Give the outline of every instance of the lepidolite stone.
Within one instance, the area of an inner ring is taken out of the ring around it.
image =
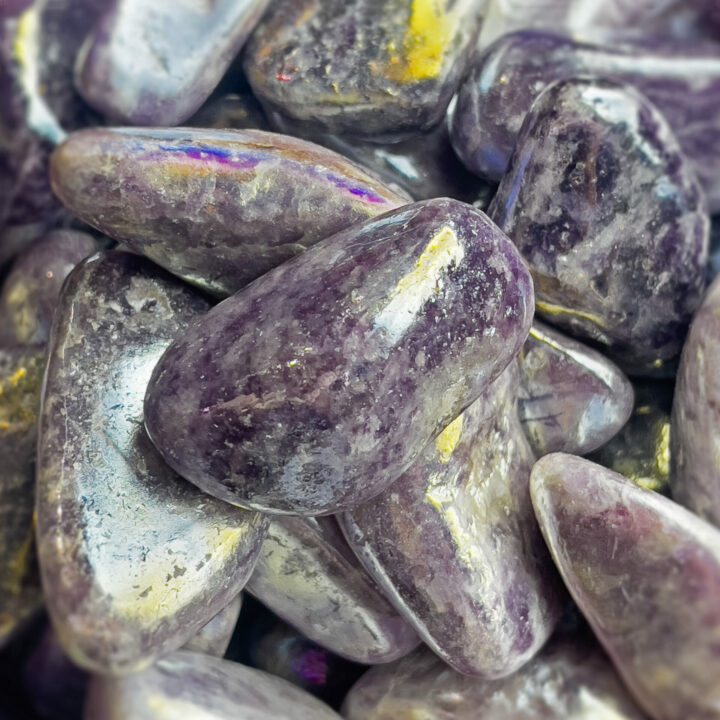
[[[708,248],[709,224],[703,194],[662,115],[632,88],[603,80],[575,79],[555,83],[538,97],[524,121],[510,165],[488,213],[517,246],[533,274],[538,314],[571,331],[605,346],[609,354],[639,373],[679,353],[692,315],[703,295]]]
[[[145,672],[121,678],[103,678],[96,676],[91,684],[85,709],[85,720],[159,720],[187,718],[207,720],[277,720],[284,718],[295,720],[339,720],[339,716],[317,699],[284,680],[240,664],[181,650],[163,659]]]
[[[187,641],[241,590],[255,563],[267,524],[257,515],[211,499],[175,475],[160,458],[142,428],[142,397],[152,369],[171,340],[208,307],[207,302],[143,258],[127,253],[113,252],[91,258],[72,272],[65,285],[52,331],[41,418],[37,478],[37,511],[39,556],[48,610],[63,647],[76,663],[94,672],[115,673],[137,670]]]
[[[720,526],[720,381],[717,376],[716,364],[720,354],[720,277],[713,281],[693,321],[681,358],[672,410],[671,459],[671,472],[670,481],[673,498],[710,522]]]
[[[520,382],[518,388],[518,410],[522,425],[535,452],[539,455],[560,451],[583,455],[603,445],[625,425],[633,409],[633,387],[620,369],[601,354],[536,320],[519,355]]]
[[[402,474],[434,437],[482,392],[516,352],[526,337],[534,308],[530,275],[512,243],[480,211],[454,200],[438,199],[410,205],[343,231],[281,266],[217,306],[187,330],[166,352],[154,370],[145,401],[145,419],[151,438],[171,466],[201,488],[229,502],[270,512],[313,515],[333,513],[371,499]]]
[[[447,663],[464,674],[495,678],[511,674],[529,660],[547,640],[562,610],[564,595],[534,518],[527,486],[534,458],[516,413],[517,368],[514,361],[481,397],[429,444],[419,460],[382,494],[344,514],[344,527],[350,544],[389,598],[413,625],[426,643]]]
[[[75,134],[56,150],[51,160],[51,178],[56,194],[73,213],[109,236],[124,243],[179,276],[217,295],[228,295],[322,239],[354,224],[404,204],[410,199],[390,189],[356,165],[330,150],[294,138],[255,130],[235,131],[184,129],[92,129]]]
[[[220,0],[199,3],[194,0],[181,0],[170,3],[149,3],[145,0],[114,0],[81,49],[77,60],[76,79],[78,90],[91,105],[111,119],[141,125],[177,125],[191,116],[207,98],[216,86],[268,5],[270,0]]]
[[[397,613],[364,570],[343,537],[334,517],[306,518],[276,518],[271,522],[254,571],[247,585],[247,590],[274,612],[312,640],[335,653],[355,662],[372,664],[392,661],[412,651],[420,641],[415,632]]]
[[[199,630],[197,634],[184,645],[184,649],[195,652],[223,657],[228,647],[236,625],[242,606],[242,593],[235,598],[213,618]]]
[[[471,0],[359,0],[349,3],[344,0],[276,0],[253,34],[246,48],[244,69],[254,92],[268,110],[276,110],[295,120],[327,132],[371,137],[394,136],[410,131],[428,130],[439,123],[466,68],[480,24],[481,3]]]
[[[646,40],[642,43],[609,46],[577,43],[567,38],[537,31],[526,31],[507,35],[492,45],[467,76],[460,88],[451,123],[451,138],[454,147],[467,167],[491,179],[500,180],[508,165],[523,120],[533,101],[550,82],[580,76],[598,76],[633,85],[659,109],[675,132],[683,152],[691,163],[705,190],[711,211],[720,210],[720,56],[720,49],[716,43],[693,40]]]
[[[720,653],[720,604],[720,531],[680,506],[655,492],[640,488],[616,473],[577,457],[559,453],[543,457],[532,470],[531,495],[540,526],[567,587],[639,703],[656,720],[713,720],[720,717]]]
[[[351,720],[472,720],[645,720],[645,716],[625,690],[608,660],[592,640],[562,638],[553,641],[542,653],[513,675],[499,680],[482,680],[457,673],[426,649],[422,649],[395,663],[371,669],[352,688],[343,705],[342,717]]]
[[[73,231],[54,231],[32,246],[17,258],[0,291],[0,344],[42,344],[48,341],[53,316],[63,282],[72,269],[81,261],[96,250],[95,240],[89,234]]]

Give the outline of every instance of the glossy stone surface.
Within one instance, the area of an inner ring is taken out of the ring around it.
[[[709,221],[702,192],[663,117],[632,88],[604,80],[576,79],[555,83],[537,98],[525,119],[508,170],[489,209],[489,215],[515,243],[529,265],[533,276],[538,313],[575,334],[602,344],[610,355],[638,373],[679,353],[690,319],[703,294],[708,250]]]
[[[54,153],[51,162],[51,180],[58,197],[80,218],[183,278],[215,294],[227,296],[264,273],[321,240],[357,222],[373,217],[409,201],[346,159],[323,148],[291,137],[254,130],[232,131],[185,129],[92,129],[75,134]]]
[[[208,313],[171,346],[155,368],[145,401],[145,420],[151,438],[166,459],[185,478],[226,501],[273,512],[310,515],[329,514],[367,500],[382,491],[411,465],[427,443],[481,393],[515,354],[526,337],[533,311],[531,279],[515,248],[480,211],[457,201],[438,199],[410,205],[341,232],[271,272]]]
[[[489,678],[507,676],[528,661],[548,638],[561,613],[564,596],[534,519],[527,483],[534,458],[517,417],[515,400],[518,378],[517,368],[513,362],[483,395],[428,445],[420,459],[381,495],[343,515],[344,527],[349,543],[390,599],[414,626],[425,642],[446,662],[461,673]]]
[[[716,365],[720,350],[720,279],[716,279],[710,287],[693,321],[681,358],[672,411],[671,491],[676,500],[710,522],[720,526],[720,384]]]
[[[77,61],[76,80],[78,90],[93,107],[112,120],[139,125],[175,126],[191,116],[212,92],[269,4],[269,0],[220,0],[199,3],[193,0],[181,0],[171,3],[149,3],[145,0],[114,0],[81,48]]]
[[[53,328],[41,418],[37,478],[37,511],[39,556],[48,610],[64,649],[76,663],[94,672],[117,673],[137,670],[187,641],[240,591],[253,568],[267,525],[257,514],[245,512],[209,498],[178,477],[163,462],[148,439],[142,425],[142,398],[152,369],[168,344],[208,307],[207,302],[143,258],[128,253],[112,252],[91,258],[71,273],[63,292]]]
[[[3,469],[0,475],[0,646],[4,645],[13,631],[41,605],[42,599],[35,549],[33,512],[34,502],[34,470],[37,436],[37,420],[45,356],[43,347],[0,348],[0,463]]]
[[[662,495],[640,488],[621,476],[591,462],[566,454],[550,454],[537,462],[531,474],[531,492],[538,521],[567,587],[638,702],[657,720],[678,720],[682,718],[708,720],[720,717],[720,656],[717,649],[720,642],[720,531]]]
[[[518,412],[529,441],[537,455],[560,451],[583,455],[603,445],[625,425],[632,411],[634,398],[632,385],[619,368],[601,354],[536,320],[519,355],[520,382],[518,388]]]
[[[358,663],[372,664],[392,661],[412,651],[420,641],[417,635],[397,613],[364,570],[349,547],[333,517],[307,518],[288,517],[272,519],[255,568],[246,589],[274,612],[312,640],[341,656]]]
[[[82,260],[96,250],[95,240],[89,235],[74,231],[54,231],[32,246],[16,259],[8,276],[5,280],[0,291],[0,344],[10,345],[19,344],[42,344],[48,341],[53,316],[63,282],[72,269]]]
[[[268,110],[276,110],[295,120],[330,133],[348,134],[375,138],[397,136],[409,131],[428,130],[439,123],[464,72],[480,25],[481,4],[473,0],[391,0],[387,2],[360,0],[350,3],[340,0],[275,0],[248,43],[245,54],[244,70],[255,94]]]
[[[578,76],[600,76],[633,85],[659,109],[675,132],[683,152],[691,163],[705,190],[711,211],[720,211],[720,115],[718,108],[720,93],[720,46],[711,42],[650,39],[640,43],[611,46],[576,43],[569,39],[537,31],[526,31],[507,35],[489,48],[461,85],[451,124],[451,139],[456,150],[467,167],[491,179],[500,180],[506,169],[524,118],[537,95],[551,82]]]
[[[318,700],[284,680],[239,664],[181,650],[159,661],[156,665],[142,673],[116,679],[95,677],[91,684],[85,711],[85,720],[159,720],[187,718],[202,720],[278,720],[285,717],[294,720],[338,720],[338,715]]]
[[[645,720],[645,716],[624,689],[611,664],[593,641],[588,639],[561,638],[551,642],[543,652],[514,674],[500,680],[486,680],[465,676],[454,671],[425,648],[395,663],[371,669],[353,687],[345,700],[342,713],[346,720],[477,720],[632,720]]]
[[[228,647],[240,614],[242,606],[242,594],[241,593],[199,630],[197,634],[184,645],[184,649],[195,652],[208,654],[219,657],[223,657]]]

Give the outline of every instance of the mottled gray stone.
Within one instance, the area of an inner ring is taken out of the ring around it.
[[[193,638],[183,646],[185,650],[222,657],[227,650],[242,608],[242,594],[238,594],[230,603],[213,617],[207,624],[203,626]]]

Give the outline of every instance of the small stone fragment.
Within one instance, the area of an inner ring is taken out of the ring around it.
[[[213,500],[176,476],[157,454],[143,428],[142,399],[153,366],[174,337],[183,333],[191,320],[209,308],[207,302],[143,258],[128,253],[112,252],[90,258],[71,273],[64,287],[52,333],[40,425],[37,504],[39,558],[48,610],[63,648],[78,665],[97,673],[119,673],[137,670],[185,643],[241,590],[253,568],[267,525],[259,516]]]
[[[662,115],[632,88],[603,80],[576,79],[555,83],[538,97],[524,121],[509,168],[490,207],[489,216],[513,240],[530,267],[533,276],[538,314],[571,332],[603,345],[609,354],[634,372],[643,373],[680,353],[690,320],[703,295],[708,251],[709,221],[702,192]]]
[[[409,199],[388,188],[354,163],[324,148],[290,137],[256,130],[232,131],[185,129],[90,129],[71,136],[51,157],[51,178],[54,190],[66,206],[80,218],[186,280],[214,294],[227,296],[315,243],[351,225],[407,203]]]
[[[488,678],[502,677],[514,672],[535,655],[551,633],[561,613],[565,597],[536,524],[528,490],[528,481],[534,458],[516,414],[515,399],[519,373],[514,361],[485,392],[426,448],[420,460],[378,497],[345,513],[343,520],[347,538],[367,569],[432,650],[458,672]]]
[[[518,388],[518,410],[521,422],[532,447],[537,456],[559,451],[583,455],[603,445],[625,425],[633,408],[633,387],[620,369],[598,352],[535,320],[528,337],[519,355],[520,382]]]
[[[195,652],[208,654],[219,657],[223,657],[228,647],[242,608],[242,594],[238,594],[230,603],[213,617],[207,624],[202,627],[194,637],[184,645],[184,649]]]
[[[246,589],[269,608],[312,640],[341,656],[358,663],[373,664],[392,661],[412,651],[421,642],[415,632],[397,613],[362,567],[345,540],[334,517],[300,518],[287,517],[272,519],[255,568]]]
[[[720,656],[717,651],[720,644],[720,531],[660,494],[640,488],[616,473],[575,456],[558,453],[546,456],[537,462],[531,474],[531,492],[536,513],[548,546],[570,592],[639,704],[656,720],[712,720],[720,718]]]
[[[157,664],[141,673],[121,678],[103,678],[96,676],[91,683],[85,710],[85,720],[181,720],[242,720],[246,718],[254,720],[339,720],[339,716],[320,701],[286,681],[263,672],[235,663],[185,651],[180,651],[160,660]]]
[[[385,489],[409,467],[430,440],[474,400],[513,357],[526,337],[534,309],[530,276],[515,248],[482,212],[455,200],[436,199],[407,206],[334,235],[220,304],[187,330],[166,352],[154,370],[145,401],[145,421],[152,440],[173,468],[203,489],[226,501],[270,512],[311,515],[331,514],[364,502]]]

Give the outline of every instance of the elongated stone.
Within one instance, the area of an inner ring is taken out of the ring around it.
[[[533,449],[537,455],[560,451],[583,455],[603,445],[625,425],[632,411],[634,398],[632,386],[620,369],[598,352],[541,323],[536,321],[519,355],[520,382],[518,388],[518,410],[521,422]]]
[[[124,243],[179,276],[217,295],[228,295],[322,239],[353,224],[409,202],[350,161],[324,148],[290,137],[254,130],[236,131],[124,129],[115,130],[95,129],[74,134],[54,153],[51,162],[51,178],[56,194],[73,213],[109,236]]]
[[[144,0],[114,0],[81,48],[77,61],[76,80],[78,90],[91,105],[111,119],[138,125],[176,125],[189,118],[204,102],[216,86],[269,4],[269,0],[217,0],[211,3],[185,0],[168,4],[149,3]]]
[[[489,209],[489,214],[517,245],[533,273],[538,313],[578,335],[596,341],[634,372],[644,372],[679,353],[692,315],[703,295],[708,249],[709,223],[702,192],[662,115],[630,87],[605,80],[576,79],[555,83],[537,98],[524,121],[509,168]]]
[[[481,397],[429,444],[419,460],[381,495],[343,515],[344,527],[350,544],[378,583],[427,643],[444,661],[463,674],[494,678],[510,675],[530,659],[547,640],[562,610],[563,593],[535,522],[527,485],[534,457],[517,417],[515,399],[519,372],[514,361]]]
[[[537,462],[531,474],[531,492],[537,517],[546,540],[567,587],[639,703],[657,720],[712,719],[720,717],[720,656],[717,649],[720,642],[720,531],[662,495],[640,488],[618,474],[574,456],[559,453],[546,456]]]
[[[271,523],[256,566],[246,589],[279,616],[295,627],[307,637],[337,654],[355,662],[369,664],[389,662],[410,652],[421,642],[415,632],[397,613],[364,570],[344,539],[335,518],[275,518]]]
[[[186,642],[239,592],[252,571],[267,525],[259,516],[213,500],[176,476],[163,462],[148,439],[142,425],[142,398],[152,369],[171,340],[208,307],[208,303],[144,259],[128,253],[112,252],[91,258],[73,271],[65,284],[51,338],[40,428],[37,507],[39,555],[48,610],[63,647],[76,663],[94,672],[117,673],[137,670]]]
[[[195,718],[205,720],[238,720],[245,717],[254,720],[277,720],[282,717],[297,720],[338,720],[339,716],[320,701],[284,680],[239,664],[181,650],[163,659],[145,672],[121,678],[103,678],[96,676],[91,683],[85,710],[85,720],[163,720],[167,718]]]
[[[242,608],[242,594],[240,594],[224,608],[213,617],[207,624],[202,627],[194,637],[184,645],[184,649],[195,652],[208,654],[219,657],[223,657],[228,647]]]
[[[426,649],[421,649],[397,662],[372,669],[362,677],[350,691],[343,705],[342,716],[348,720],[412,720],[416,718],[464,720],[575,720],[645,720],[645,716],[625,690],[608,660],[593,641],[589,639],[560,638],[555,640],[539,655],[513,675],[499,680],[484,680],[463,675],[454,671]]]
[[[145,402],[145,417],[150,436],[168,462],[183,476],[223,500],[271,512],[315,515],[332,513],[367,500],[382,491],[411,465],[427,443],[483,391],[519,348],[527,334],[534,306],[530,276],[514,247],[480,211],[457,201],[438,199],[410,205],[343,231],[276,269],[216,307],[187,331],[167,350],[154,371]]]
[[[372,137],[395,137],[409,131],[428,130],[440,122],[457,85],[464,74],[480,24],[481,4],[471,0],[392,0],[380,3],[375,0],[361,0],[351,3],[340,0],[276,0],[253,34],[246,49],[244,69],[254,92],[268,110],[276,110],[295,120],[327,132]]]

